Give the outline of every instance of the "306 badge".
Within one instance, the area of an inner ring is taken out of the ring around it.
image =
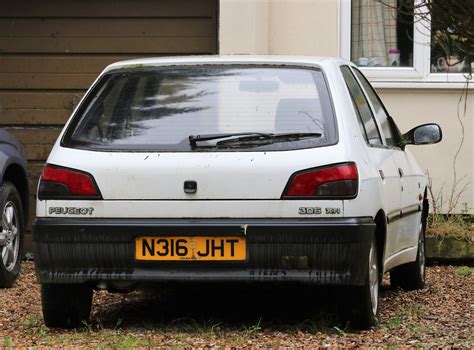
[[[320,207],[299,207],[298,210],[298,214],[303,215],[318,215],[322,214],[322,208]],[[325,214],[330,215],[337,215],[341,214],[341,209],[336,207],[337,208],[325,208]]]
[[[298,210],[298,214],[303,215],[317,215],[322,213],[322,211],[320,207],[300,207]]]

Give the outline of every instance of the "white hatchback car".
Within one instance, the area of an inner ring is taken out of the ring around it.
[[[74,327],[90,315],[93,289],[126,290],[151,282],[227,282],[296,283],[348,287],[343,307],[355,327],[369,327],[376,323],[379,285],[383,274],[391,270],[391,283],[408,289],[421,288],[424,284],[424,231],[428,208],[425,177],[406,145],[435,143],[441,141],[441,130],[437,124],[424,124],[402,135],[372,87],[355,66],[339,59],[320,59],[305,57],[217,57],[207,56],[147,59],[118,62],[107,67],[88,91],[64,128],[49,157],[40,180],[33,240],[37,273],[42,286],[43,315],[47,326]]]

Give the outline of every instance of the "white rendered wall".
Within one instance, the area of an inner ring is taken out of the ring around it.
[[[219,31],[220,54],[285,54],[306,55],[335,56],[337,52],[337,27],[338,5],[336,0],[220,0]]]

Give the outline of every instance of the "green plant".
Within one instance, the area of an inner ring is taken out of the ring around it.
[[[140,347],[144,347],[149,346],[151,345],[149,340],[141,337],[129,336],[121,336],[112,344],[111,344],[113,348],[124,349],[134,349]]]
[[[411,303],[405,306],[402,310],[403,315],[408,316],[422,317],[426,310],[426,307],[422,304],[418,303],[414,302],[416,303]]]
[[[234,346],[238,347],[236,348],[242,347],[242,346],[245,342],[245,337],[240,334],[237,334],[233,340]]]
[[[30,327],[33,327],[37,325],[39,321],[39,319],[38,315],[34,314],[33,315],[29,315],[25,321],[24,324]]]
[[[45,327],[47,326],[42,325],[41,326],[35,333],[39,336],[43,338],[44,336],[45,338],[48,333],[48,328]]]
[[[386,322],[386,327],[390,329],[393,329],[399,327],[402,321],[402,316],[397,316],[393,318],[392,318],[387,321]]]
[[[6,347],[12,347],[13,345],[13,341],[12,337],[8,336],[3,339],[3,345]]]
[[[256,324],[253,325],[247,328],[248,327],[243,327],[245,328],[245,332],[249,335],[249,334],[253,334],[258,332],[262,329],[261,324],[262,318],[260,317]]]
[[[122,324],[122,320],[123,322],[122,318],[119,318],[116,323],[114,327],[114,331],[115,330],[121,329],[120,328]]]
[[[342,329],[336,326],[333,327],[333,328],[337,333],[341,335],[345,335],[346,333],[345,329]]]
[[[474,242],[474,231],[472,230],[472,226],[470,222],[470,216],[463,214],[459,215],[455,214],[450,215],[450,216],[437,213],[434,213],[428,216],[428,222],[427,235],[434,236],[439,238],[450,237],[455,237],[456,239],[463,240],[469,242]]]
[[[474,274],[474,268],[466,266],[463,266],[458,268],[453,272],[457,275],[462,276],[470,276],[473,272]]]
[[[209,333],[219,333],[221,324],[220,322],[215,323],[211,320],[199,322],[194,319],[179,318],[170,322],[169,326],[179,325],[180,328],[187,332],[198,333],[202,334]]]
[[[412,317],[419,318],[423,316],[426,311],[426,307],[422,304],[416,302],[414,303],[410,303],[401,307],[399,313],[394,317],[383,323],[381,326],[390,329],[394,329],[399,327],[402,323],[407,321]],[[410,323],[406,326],[410,329]],[[410,330],[415,331],[415,328]]]
[[[93,327],[92,324],[86,321],[82,321],[82,322],[84,326],[84,330],[85,328],[86,332],[91,333],[93,331]]]
[[[408,324],[407,327],[410,331],[417,333],[426,333],[431,331],[431,329],[423,326],[419,326],[415,324]]]
[[[464,202],[460,204],[462,205],[461,209],[461,214],[464,215],[469,215],[469,207],[467,202]]]
[[[85,321],[82,321],[84,331],[88,332],[86,333],[91,333],[95,330],[97,331],[104,330],[104,327],[101,320],[99,319],[97,319],[94,323]],[[120,329],[121,321],[121,319],[119,319],[116,324],[114,328],[116,330]]]
[[[304,321],[300,326],[307,324],[307,328],[310,333],[319,333],[317,332],[332,334],[344,334],[348,331],[347,324],[342,328],[333,325],[337,324],[337,318],[336,314],[324,312],[321,312],[318,317]]]
[[[177,338],[180,342],[184,342],[186,339],[186,335],[182,333],[179,333],[177,334]]]

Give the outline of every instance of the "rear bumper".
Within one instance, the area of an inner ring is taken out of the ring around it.
[[[296,282],[329,285],[363,285],[368,265],[366,260],[371,240],[376,230],[372,218],[303,219],[150,219],[105,219],[37,218],[33,224],[33,245],[37,274],[41,283],[77,283],[107,281],[157,282],[162,281],[197,281]],[[144,236],[246,236],[248,260],[241,262],[198,262],[194,261],[172,262],[141,262],[135,260],[135,237]]]

